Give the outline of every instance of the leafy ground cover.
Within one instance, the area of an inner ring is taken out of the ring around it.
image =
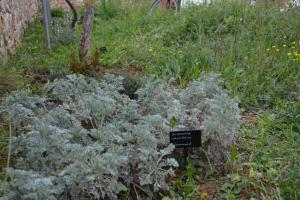
[[[233,149],[228,163],[223,166],[210,168],[206,166],[196,167],[192,164],[188,164],[182,175],[172,185],[172,190],[168,196],[178,199],[210,198],[214,195],[224,199],[248,198],[287,199],[297,199],[300,195],[299,169],[300,163],[299,152],[300,137],[299,133],[300,121],[299,117],[300,109],[299,97],[300,65],[300,15],[299,8],[292,8],[285,12],[280,12],[276,5],[267,1],[262,1],[254,7],[241,2],[228,1],[209,5],[194,6],[181,11],[180,15],[174,16],[167,13],[151,16],[146,15],[148,7],[144,4],[126,5],[107,3],[98,4],[96,14],[93,37],[93,49],[97,48],[106,47],[108,52],[99,54],[100,68],[104,69],[117,67],[122,68],[134,67],[140,69],[146,73],[153,73],[164,79],[174,79],[180,87],[184,87],[189,80],[196,79],[202,73],[213,71],[220,74],[225,81],[225,87],[231,94],[240,97],[240,105],[244,112],[243,116],[244,120],[239,141]],[[1,65],[0,80],[0,90],[2,94],[28,84],[39,93],[39,77],[34,77],[43,69],[54,78],[62,74],[69,73],[68,63],[72,54],[77,52],[77,43],[72,43],[73,38],[77,42],[80,31],[80,25],[76,30],[73,37],[62,29],[56,40],[52,52],[48,53],[45,49],[43,28],[39,21],[35,21],[29,28],[25,35],[23,43],[8,63]],[[0,146],[5,147],[8,127],[3,123]],[[25,68],[36,69],[31,73],[27,73],[29,78],[23,78]],[[3,156],[6,150],[1,147]]]

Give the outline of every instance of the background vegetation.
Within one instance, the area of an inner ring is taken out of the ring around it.
[[[217,193],[220,198],[229,199],[242,198],[297,199],[300,195],[300,165],[299,150],[300,138],[299,134],[300,122],[299,116],[300,110],[299,96],[300,68],[300,15],[299,8],[291,8],[286,12],[281,12],[277,5],[268,1],[261,1],[254,7],[239,1],[231,1],[206,5],[194,6],[182,10],[180,14],[176,16],[166,12],[152,16],[146,15],[149,4],[136,2],[133,6],[109,2],[97,4],[93,41],[93,49],[107,47],[107,53],[100,53],[100,68],[119,68],[136,67],[146,73],[153,73],[165,79],[175,78],[180,88],[185,86],[189,80],[197,78],[200,74],[212,71],[221,74],[225,81],[225,87],[231,94],[240,97],[240,105],[244,112],[243,116],[244,124],[241,129],[241,138],[232,151],[231,161],[220,169],[208,170],[204,168],[196,168],[191,164],[187,166],[184,181],[174,181],[172,195],[182,199],[195,198],[209,198],[211,194]],[[54,44],[52,52],[48,53],[45,49],[44,35],[42,25],[38,20],[29,27],[25,35],[23,43],[9,62],[1,66],[0,79],[0,90],[2,95],[11,90],[29,84],[38,91],[39,85],[36,80],[35,74],[41,74],[40,69],[54,77],[70,72],[68,66],[72,54],[77,53],[77,47],[80,30],[80,24],[72,35],[65,29],[55,30]],[[3,124],[0,145],[4,146],[8,128]],[[24,68],[34,69],[24,79]]]

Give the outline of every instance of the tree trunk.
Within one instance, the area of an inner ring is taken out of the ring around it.
[[[95,5],[95,0],[84,0],[85,8],[85,10],[83,20],[83,30],[81,34],[80,44],[79,49],[79,59],[81,63],[83,63],[87,61],[89,56],[90,47],[91,39],[93,28],[94,15]]]

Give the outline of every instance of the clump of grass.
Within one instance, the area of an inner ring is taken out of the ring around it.
[[[83,63],[77,60],[77,59],[75,55],[76,54],[72,54],[70,58],[70,62],[69,65],[70,71],[74,73],[87,74],[90,72],[95,71],[100,71],[96,68],[99,67],[99,49],[96,49],[93,56],[90,58],[90,62],[83,62]]]
[[[0,97],[2,97],[11,91],[21,88],[24,84],[24,80],[21,75],[17,72],[16,71],[12,71],[8,70],[0,69]]]

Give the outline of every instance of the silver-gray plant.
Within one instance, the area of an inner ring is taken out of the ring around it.
[[[47,84],[44,89],[48,97],[33,96],[29,90],[15,92],[6,98],[8,116],[17,133],[13,141],[14,154],[18,158],[14,168],[6,169],[11,180],[0,187],[5,191],[6,199],[102,199],[106,197],[113,199],[118,199],[121,192],[132,188],[145,191],[156,191],[169,188],[165,178],[174,175],[174,168],[179,166],[177,162],[171,155],[174,146],[169,144],[168,135],[170,130],[201,129],[203,133],[203,144],[207,145],[210,159],[217,154],[223,154],[232,143],[238,133],[240,116],[237,100],[229,97],[221,87],[222,82],[217,76],[210,74],[192,82],[184,89],[178,89],[160,80],[152,78],[146,78],[142,87],[136,93],[139,99],[133,100],[119,92],[122,88],[122,77],[108,74],[100,81],[81,75],[69,75],[64,79],[56,80],[52,83]],[[176,125],[170,125],[171,119],[176,119]]]

